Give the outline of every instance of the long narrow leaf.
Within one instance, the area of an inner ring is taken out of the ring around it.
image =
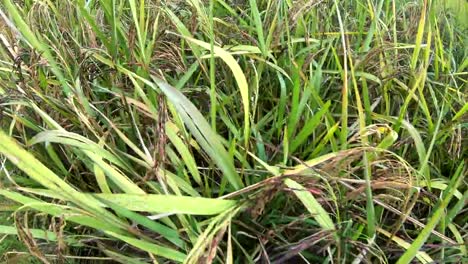
[[[292,189],[294,193],[304,205],[306,208],[321,227],[322,229],[327,230],[335,230],[334,224],[329,215],[325,210],[310,192],[305,188],[297,182],[287,178],[284,182],[288,187]]]
[[[110,202],[124,208],[132,211],[166,213],[187,214],[200,215],[213,215],[224,211],[237,205],[237,201],[231,200],[216,199],[199,197],[149,194],[142,195],[134,194],[109,194],[99,193],[101,194],[85,193],[84,196],[91,198],[96,198],[101,201],[102,200]],[[63,197],[49,190],[40,189],[22,188],[24,190],[35,194],[58,199],[67,199]],[[108,207],[105,203],[98,201],[98,205],[102,207]]]
[[[248,87],[247,80],[241,68],[237,62],[231,54],[222,48],[217,46],[213,47],[215,55],[220,57],[230,68],[236,80],[241,95],[244,113],[244,141],[246,145],[248,141],[250,133],[250,122],[249,118],[250,112],[249,95],[249,91]],[[189,41],[205,49],[210,50],[210,44],[193,38],[185,37]]]

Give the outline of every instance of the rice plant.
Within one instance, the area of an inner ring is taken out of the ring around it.
[[[0,11],[0,256],[7,263],[376,263],[462,263],[467,261],[467,170],[468,151],[467,84],[468,68],[467,1],[403,0],[248,0],[164,0],[99,0],[1,0]]]

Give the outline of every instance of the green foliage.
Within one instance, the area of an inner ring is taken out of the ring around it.
[[[21,1],[3,0],[0,7],[0,253],[2,260],[18,263],[49,263],[114,261],[121,263],[321,263],[429,263],[441,259],[460,264],[468,259],[466,245],[467,163],[467,30],[465,1],[414,1],[390,0],[368,1],[274,1],[270,0],[102,1]]]

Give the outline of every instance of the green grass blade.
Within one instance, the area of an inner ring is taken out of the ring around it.
[[[421,11],[416,37],[415,46],[412,56],[410,65],[412,70],[415,70],[421,48],[422,42],[424,36],[424,32],[426,20],[427,4],[428,0],[424,0],[424,5]]]
[[[154,81],[178,110],[178,112],[197,140],[198,142],[224,173],[224,175],[233,186],[236,189],[240,189],[243,184],[234,167],[233,160],[228,154],[219,139],[217,134],[212,129],[202,115],[188,99],[179,91],[165,82],[153,76]]]
[[[407,242],[403,239],[397,236],[393,235],[387,231],[381,228],[377,228],[376,230],[380,233],[384,234],[386,237],[391,239],[399,246],[406,250],[408,250],[411,245],[411,244]],[[418,251],[416,255],[416,258],[423,263],[427,264],[435,262],[434,261],[427,253],[422,251]]]
[[[114,203],[110,200],[100,199],[100,201],[108,207],[114,210],[118,214],[131,220],[134,224],[138,224],[147,228],[152,231],[153,231],[157,234],[159,234],[180,248],[184,248],[184,242],[180,237],[177,231],[164,225],[152,220],[147,217],[134,212],[127,209]]]
[[[57,237],[55,233],[53,232],[48,231],[39,229],[28,229],[28,233],[29,231],[33,237],[37,239],[42,239],[50,241],[56,241]],[[12,226],[10,226],[0,225],[0,234],[11,235],[18,235],[18,231],[16,227]]]
[[[135,194],[127,194],[83,193],[84,196],[98,200],[97,204],[101,207],[107,207],[105,203],[99,201],[103,200],[106,201],[131,211],[163,213],[183,214],[204,215],[212,215],[217,214],[236,206],[238,202],[234,200],[230,200],[196,197],[170,195],[148,194],[143,195]],[[22,188],[31,193],[57,199],[67,200],[67,198],[48,190],[41,189]]]
[[[253,19],[257,33],[257,36],[260,48],[264,57],[268,56],[267,55],[266,45],[264,35],[263,28],[263,24],[260,15],[257,5],[257,1],[255,0],[249,0],[249,2]]]
[[[289,149],[289,150],[292,154],[299,146],[303,144],[307,137],[311,135],[319,124],[319,123],[323,116],[327,113],[331,103],[329,100],[315,115],[311,118],[301,130],[295,138],[291,141],[291,145]]]
[[[179,262],[183,262],[187,256],[180,252],[170,248],[162,246],[157,245],[153,243],[123,235],[117,233],[106,231],[107,234],[140,249],[165,258]]]
[[[196,162],[193,156],[190,152],[189,150],[182,140],[182,139],[177,136],[176,132],[176,128],[175,124],[174,124],[170,122],[166,123],[166,133],[168,137],[171,142],[175,147],[181,156],[185,164],[185,165],[192,175],[194,179],[198,184],[202,185],[202,182],[200,174],[197,167]]]
[[[53,142],[72,145],[78,147],[103,171],[110,179],[116,183],[119,188],[128,193],[133,193],[144,194],[145,192],[126,176],[121,173],[115,168],[105,162],[103,158],[120,165],[122,165],[120,160],[97,144],[79,135],[64,131],[47,131],[40,133],[30,140],[29,145],[36,144],[40,142]]]
[[[38,50],[41,54],[47,61],[52,71],[56,76],[62,86],[65,95],[70,96],[72,92],[71,88],[57,62],[47,46],[43,40],[38,38],[30,28],[24,20],[14,4],[9,0],[3,0],[4,4],[10,15],[13,19],[16,24],[18,30],[23,36],[31,46]]]
[[[288,187],[292,189],[294,193],[304,205],[306,208],[321,227],[324,230],[330,231],[336,229],[333,222],[329,215],[325,210],[320,204],[308,190],[298,183],[290,179],[286,179],[284,182]]]
[[[249,117],[250,113],[249,94],[248,84],[244,73],[239,65],[232,55],[221,47],[213,46],[214,53],[218,56],[228,65],[232,72],[239,88],[242,100],[244,115],[244,141],[246,148],[248,143],[250,133],[250,121]],[[210,44],[193,38],[185,37],[188,41],[193,43],[205,49],[210,50]]]
[[[123,264],[147,264],[147,262],[141,261],[134,257],[131,257],[120,254],[116,252],[104,249],[101,249],[103,253],[112,258],[113,260]]]
[[[4,155],[16,166],[23,171],[33,179],[50,190],[65,197],[76,204],[101,215],[109,219],[116,219],[105,210],[98,207],[94,199],[86,197],[77,191],[39,161],[32,155],[17,144],[14,140],[9,137],[0,129],[0,152]]]
[[[429,237],[432,231],[437,225],[441,219],[445,215],[445,211],[450,201],[461,182],[465,179],[462,175],[464,171],[464,164],[460,163],[456,173],[453,177],[452,181],[454,183],[451,189],[444,192],[445,194],[438,207],[433,214],[423,229],[418,236],[413,242],[406,252],[398,259],[397,264],[408,264],[413,260],[417,253],[424,244]]]

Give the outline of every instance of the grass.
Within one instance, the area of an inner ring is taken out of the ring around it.
[[[468,24],[464,14],[468,4],[462,0],[442,1],[363,0],[341,1],[275,1],[267,0],[231,1],[216,0],[130,1],[21,1],[3,0],[0,6],[0,249],[2,261],[20,263],[110,262],[133,263],[431,263],[439,261],[458,263],[468,262],[467,247],[467,128]]]

